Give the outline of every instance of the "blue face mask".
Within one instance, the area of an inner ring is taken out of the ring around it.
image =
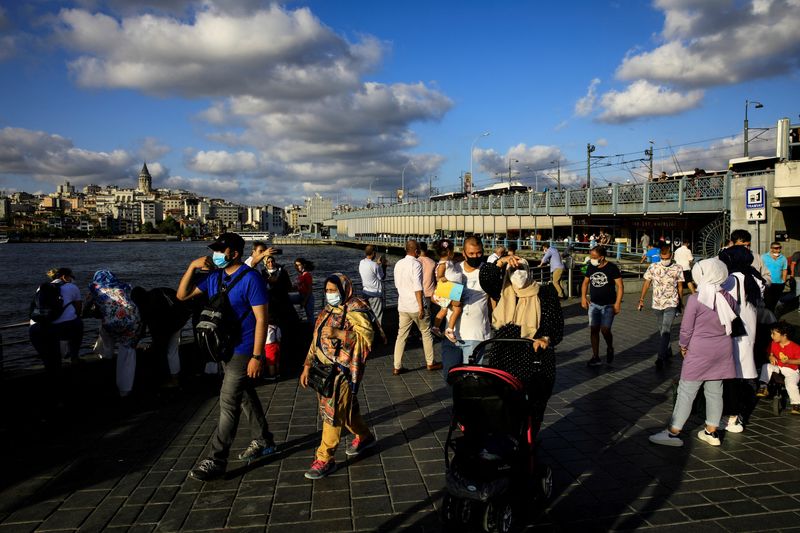
[[[215,266],[219,268],[225,268],[229,264],[231,260],[226,258],[225,254],[223,252],[219,252],[215,251],[212,256],[212,260]]]
[[[338,292],[334,293],[327,293],[326,291],[326,300],[328,304],[335,307],[336,306],[340,305],[341,301],[341,297],[339,293]]]

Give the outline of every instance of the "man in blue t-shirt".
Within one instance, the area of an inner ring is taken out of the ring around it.
[[[782,253],[782,246],[780,242],[772,242],[770,246],[770,252],[762,255],[763,264],[769,271],[771,279],[771,284],[766,288],[764,299],[765,307],[774,312],[776,305],[783,293],[787,279],[788,267],[788,262],[786,258]]]
[[[643,255],[640,264],[646,261],[650,264],[660,262],[660,251],[659,247],[655,244],[649,242],[647,251]]]
[[[271,434],[259,399],[255,391],[253,378],[260,377],[265,365],[264,348],[268,323],[268,295],[266,285],[260,275],[242,263],[244,240],[236,233],[224,233],[208,247],[213,251],[213,257],[205,256],[192,261],[181,279],[177,294],[179,300],[187,300],[205,293],[211,299],[220,291],[221,285],[228,286],[241,275],[241,279],[233,285],[228,293],[230,304],[240,323],[240,338],[236,344],[231,359],[223,364],[225,372],[219,398],[220,416],[216,432],[212,438],[210,457],[201,461],[188,475],[204,482],[222,477],[226,469],[230,448],[236,433],[240,414],[243,409],[249,425],[252,439],[248,447],[237,456],[241,460],[248,461],[274,453],[278,450]],[[192,278],[196,269],[212,270],[211,274],[195,286]]]

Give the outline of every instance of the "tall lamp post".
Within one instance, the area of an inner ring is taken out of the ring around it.
[[[554,164],[553,163],[557,164],[557,190],[561,191],[561,184],[560,163],[560,158],[558,159],[550,162],[550,164]]]
[[[743,135],[744,141],[744,157],[749,157],[749,136],[748,109],[751,104],[753,104],[755,109],[759,109],[764,107],[762,103],[755,101],[746,100],[745,108],[744,127]]]
[[[490,131],[486,131],[478,136],[474,139],[471,145],[470,152],[470,175],[473,181],[474,180],[473,169],[473,157],[474,147],[478,140],[482,137],[486,137],[490,135]]]
[[[509,157],[508,168],[508,179],[509,184],[510,186],[512,177],[511,172],[511,168],[512,162],[514,162],[518,163],[519,161],[518,159],[510,158]]]
[[[404,176],[405,170],[408,165],[414,166],[414,164],[413,160],[409,160],[404,166],[401,173],[401,184],[402,198],[402,202],[404,202],[406,197],[405,193],[404,180]]]

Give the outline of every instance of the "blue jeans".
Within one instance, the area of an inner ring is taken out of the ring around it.
[[[614,312],[613,305],[601,305],[593,303],[590,303],[588,311],[589,321],[589,326],[598,326],[608,328],[610,329],[614,320]]]
[[[250,355],[234,354],[230,361],[222,364],[225,372],[219,398],[220,416],[217,429],[211,441],[211,458],[219,464],[226,465],[231,445],[234,439],[242,412],[246,418],[250,429],[251,439],[258,440],[267,445],[273,444],[273,436],[269,431],[263,408],[255,391],[255,382],[247,376],[247,367],[250,360]]]
[[[666,359],[670,354],[670,342],[671,330],[677,311],[677,307],[672,307],[661,310],[652,309],[656,317],[656,327],[659,334],[659,340],[658,359]]]
[[[461,364],[467,364],[476,346],[483,341],[473,340],[466,340],[461,342],[457,345],[444,338],[441,343],[442,357],[442,371],[443,377],[446,383],[449,370],[455,366]]]
[[[722,380],[696,381],[689,381],[681,379],[679,383],[677,397],[672,416],[671,427],[675,429],[682,430],[685,423],[690,416],[693,402],[700,388],[703,387],[706,401],[706,425],[715,427],[719,426],[720,420],[722,416],[723,406],[722,393],[723,391]]]

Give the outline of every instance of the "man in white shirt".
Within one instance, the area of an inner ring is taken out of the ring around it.
[[[455,265],[454,269],[461,274],[464,287],[461,301],[463,311],[454,328],[455,335],[458,340],[457,345],[451,342],[446,338],[442,340],[442,354],[443,374],[445,381],[449,371],[453,366],[464,363],[468,363],[475,347],[481,342],[491,337],[491,328],[489,296],[481,287],[479,280],[479,274],[480,268],[484,261],[482,241],[474,236],[465,238],[463,252],[465,260]],[[448,310],[448,322],[450,313]]]
[[[434,362],[433,341],[430,329],[430,322],[427,309],[424,304],[422,280],[422,266],[417,257],[419,253],[418,243],[414,240],[408,240],[406,244],[406,256],[395,264],[394,271],[394,280],[398,295],[398,306],[399,320],[398,333],[395,345],[393,375],[399,375],[406,371],[401,364],[407,338],[412,324],[416,324],[422,336],[423,346],[428,371],[441,369],[443,364]]]
[[[674,257],[675,263],[682,267],[685,284],[690,290],[692,294],[695,292],[695,286],[691,273],[691,268],[693,260],[693,255],[690,249],[690,244],[688,241],[684,241],[680,247],[675,250]]]
[[[487,258],[486,263],[495,263],[497,260],[506,255],[506,250],[504,246],[497,246],[492,254]]]
[[[359,266],[359,272],[362,283],[362,293],[376,316],[378,322],[382,324],[382,320],[385,306],[384,291],[384,283],[387,265],[385,256],[381,256],[378,260],[374,245],[367,245],[365,249],[365,258],[360,261]]]

